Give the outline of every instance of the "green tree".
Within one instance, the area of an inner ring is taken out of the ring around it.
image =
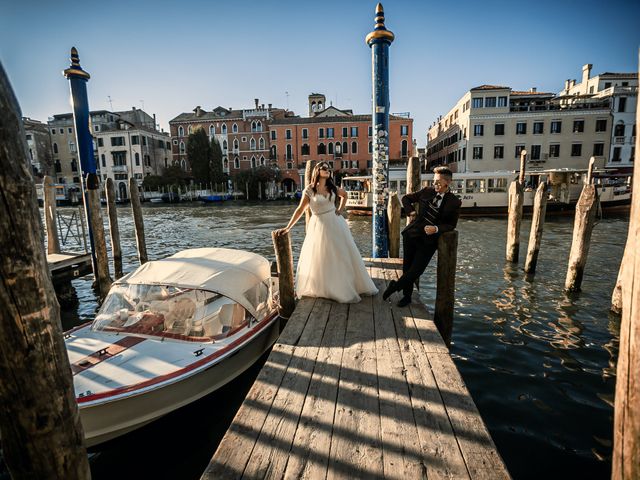
[[[215,184],[221,183],[226,181],[226,177],[223,171],[223,157],[222,150],[220,145],[214,135],[211,140],[210,146],[212,154],[210,167],[211,175],[211,181]]]
[[[258,200],[258,194],[260,190],[264,193],[266,190],[267,184],[274,180],[278,182],[281,176],[279,170],[265,166],[261,166],[250,170],[244,170],[239,172],[234,175],[233,180],[236,184],[238,191],[247,194],[247,186],[248,188],[249,199],[254,200]],[[259,184],[261,184],[261,188],[259,188]]]
[[[212,148],[207,135],[204,129],[200,128],[188,136],[187,151],[187,156],[190,163],[193,177],[196,182],[201,182],[206,184],[212,181],[211,174],[212,152]]]

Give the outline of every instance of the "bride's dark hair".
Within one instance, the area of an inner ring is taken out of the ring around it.
[[[330,176],[326,180],[326,185],[327,189],[330,193],[334,195],[334,201],[338,200],[337,199],[338,191],[336,186],[333,180],[333,174],[328,163],[326,162],[320,162],[314,167],[310,184],[314,193],[317,194],[317,186],[319,182],[320,178],[320,170],[322,166],[326,166],[330,174]]]

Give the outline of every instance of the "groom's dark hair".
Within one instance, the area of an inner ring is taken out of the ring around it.
[[[439,174],[444,177],[451,182],[453,174],[451,170],[449,168],[445,167],[438,167],[434,169],[434,174]]]

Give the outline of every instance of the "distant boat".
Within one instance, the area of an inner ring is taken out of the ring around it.
[[[135,429],[219,389],[246,370],[274,343],[279,331],[277,308],[277,278],[271,278],[270,262],[262,256],[241,250],[217,248],[187,249],[163,260],[148,262],[114,283],[94,321],[65,333],[65,342],[73,376],[76,399],[78,403],[87,446],[96,445]]]
[[[201,196],[199,197],[202,202],[209,203],[213,203],[220,202],[233,199],[233,196],[230,194],[210,194],[212,195]]]
[[[164,201],[162,197],[155,197],[148,200],[152,203],[163,203]]]

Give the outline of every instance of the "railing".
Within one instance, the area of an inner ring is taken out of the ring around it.
[[[70,211],[67,209],[57,209],[56,213],[57,219],[59,240],[63,251],[88,251],[86,230],[84,221],[84,217],[82,207]]]
[[[620,136],[618,137],[614,137],[614,143],[617,144],[624,144],[625,142],[625,138],[624,136]]]
[[[525,112],[548,111],[571,110],[600,109],[610,109],[609,101],[604,102],[599,102],[595,103],[591,102],[567,104],[567,105],[556,104],[536,105],[514,105],[510,106],[510,112]]]
[[[128,171],[126,165],[114,165],[112,168],[113,172],[119,172],[117,173],[124,172],[126,173]]]

